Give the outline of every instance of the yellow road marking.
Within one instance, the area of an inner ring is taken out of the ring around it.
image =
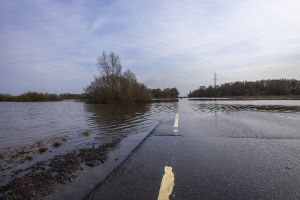
[[[165,166],[164,170],[165,174],[163,176],[162,181],[160,186],[159,197],[158,195],[158,200],[169,200],[169,197],[172,192],[174,185],[174,175],[172,171],[172,167],[166,166]]]
[[[176,128],[178,128],[179,117],[178,112],[175,116],[175,119],[173,127]]]

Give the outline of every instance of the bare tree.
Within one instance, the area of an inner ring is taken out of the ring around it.
[[[104,51],[103,50],[102,57],[101,55],[98,59],[98,68],[102,74],[103,78],[103,80],[106,84],[109,89],[112,93],[111,95],[115,96],[118,92],[120,83],[119,82],[119,78],[122,74],[121,75],[122,70],[122,66],[118,55],[113,52],[111,52],[108,54]]]
[[[128,70],[122,73],[122,66],[118,55],[113,52],[111,52],[108,54],[104,51],[98,59],[98,63],[97,64],[100,71],[100,76],[95,79],[85,90],[87,97],[90,102],[99,103],[114,103],[116,102],[121,103],[138,102],[142,102],[150,98],[150,94],[148,89],[142,84],[138,83],[134,73]]]
[[[121,75],[122,67],[120,60],[118,55],[113,52],[111,52],[108,54],[104,51],[103,50],[102,57],[101,55],[98,59],[98,67],[100,71],[104,73],[104,75],[108,77],[113,76],[117,76]]]

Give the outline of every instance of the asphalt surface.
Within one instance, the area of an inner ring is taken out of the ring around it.
[[[159,192],[165,166],[172,167],[175,179],[174,187],[169,199],[283,199],[300,199],[300,113],[244,110],[231,110],[227,111],[221,110],[219,105],[204,105],[210,109],[199,108],[200,102],[193,102],[181,100],[178,107],[178,128],[174,128],[175,112],[173,117],[164,118],[153,134],[105,181],[97,187],[87,198],[96,200],[105,199],[157,199]]]

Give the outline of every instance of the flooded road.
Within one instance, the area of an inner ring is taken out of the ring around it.
[[[163,185],[165,181],[165,168],[170,169],[174,175],[174,186],[169,199],[300,199],[300,120],[299,101],[293,101],[288,103],[284,101],[223,101],[199,101],[179,100],[178,105],[178,115],[169,116],[162,119],[159,125],[153,133],[107,180],[100,185],[86,199],[158,199],[158,195],[162,193],[163,188],[169,187]]]
[[[0,122],[1,178],[0,193],[12,199],[34,199],[44,197],[48,199],[144,199],[158,199],[158,195],[165,196],[169,194],[172,199],[300,199],[300,100],[288,101],[269,100],[247,101],[205,101],[183,99],[176,102],[168,102],[134,106],[120,106],[92,105],[73,101],[42,103],[0,103]],[[59,138],[62,144],[55,145]],[[166,187],[169,192],[163,192]]]

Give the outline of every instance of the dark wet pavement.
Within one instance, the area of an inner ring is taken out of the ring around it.
[[[222,110],[219,104],[202,106],[203,102],[193,102],[186,100],[182,100],[178,103],[179,125],[178,132],[173,132],[174,116],[164,118],[153,134],[103,183],[92,192],[87,199],[157,199],[165,166],[172,166],[175,177],[175,184],[170,199],[293,199],[300,199],[300,112],[262,110],[258,111],[253,110],[237,109]]]

